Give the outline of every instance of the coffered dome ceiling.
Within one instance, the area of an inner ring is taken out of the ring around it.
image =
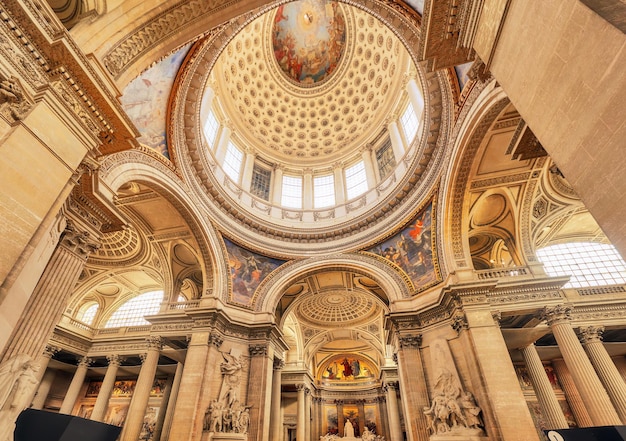
[[[394,106],[400,98],[403,78],[414,69],[402,44],[384,24],[364,11],[340,3],[309,0],[287,4],[259,17],[236,35],[219,58],[213,70],[214,86],[220,105],[240,142],[263,154],[267,161],[300,167],[328,165],[348,156],[379,133]]]

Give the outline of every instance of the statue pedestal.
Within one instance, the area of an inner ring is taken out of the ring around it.
[[[248,441],[248,435],[240,433],[229,433],[209,432],[206,438],[203,435],[203,439],[209,441]]]
[[[485,435],[484,431],[477,429],[460,428],[458,429],[453,429],[447,432],[436,434],[430,436],[430,441],[461,441],[459,440],[468,441],[485,441],[488,439]]]

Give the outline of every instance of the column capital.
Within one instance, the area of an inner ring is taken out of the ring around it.
[[[44,357],[51,358],[57,353],[60,351],[60,348],[52,345],[46,345],[46,346],[42,354]]]
[[[335,404],[339,406],[343,406],[344,402],[344,400],[340,399],[336,399],[334,400],[334,404]]]
[[[306,392],[308,389],[304,383],[299,383],[295,385],[298,392],[299,391],[303,390],[302,391]]]
[[[391,389],[392,390],[397,390],[399,389],[399,385],[398,382],[391,381],[385,383],[384,388],[385,392],[386,392]]]
[[[61,246],[85,260],[89,257],[91,253],[99,249],[100,245],[99,241],[92,238],[89,232],[85,231],[80,231],[68,220],[66,227],[59,242],[59,246]]]
[[[491,314],[495,324],[498,326],[500,325],[500,322],[502,318],[501,312],[499,311],[492,311]]]
[[[156,335],[154,335],[146,338],[146,342],[148,350],[161,350],[163,346],[163,342],[161,337]]]
[[[451,318],[451,327],[459,334],[464,330],[468,330],[469,326],[465,313],[461,311],[457,311]]]
[[[422,334],[413,334],[415,335],[410,335],[398,336],[399,344],[401,348],[419,348],[421,344],[422,340]]]
[[[571,319],[571,315],[572,307],[569,305],[564,305],[562,304],[551,307],[552,306],[548,306],[544,307],[539,314],[539,318],[546,321],[549,326],[551,326],[554,324],[569,323]]]
[[[221,346],[223,342],[223,338],[221,334],[215,333],[211,333],[208,340],[209,344],[210,345],[214,346],[219,349]]]
[[[588,326],[579,328],[579,333],[580,341],[584,344],[594,342],[601,342],[603,338],[602,335],[604,333],[605,327],[603,326]]]
[[[81,367],[87,367],[91,364],[93,363],[93,359],[92,359],[88,357],[84,356],[78,359],[78,366]]]
[[[250,356],[262,356],[267,355],[268,350],[268,346],[266,345],[249,345],[249,352]]]
[[[109,366],[118,366],[126,359],[118,354],[111,354],[113,355],[108,355],[106,356],[108,363]]]
[[[275,358],[274,357],[273,365],[273,369],[276,370],[281,370],[283,369],[285,365],[285,361],[281,359]]]

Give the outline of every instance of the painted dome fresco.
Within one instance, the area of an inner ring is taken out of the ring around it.
[[[289,80],[304,85],[314,85],[322,82],[335,71],[344,53],[346,34],[346,24],[344,16],[338,2],[319,0],[306,0],[285,4],[278,7],[275,12],[272,31],[272,45],[276,61]]]

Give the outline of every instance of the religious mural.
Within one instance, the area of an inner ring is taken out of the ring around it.
[[[111,394],[112,397],[129,397],[133,394],[136,384],[136,380],[119,380],[114,383],[113,390]],[[150,396],[158,396],[162,395],[166,384],[166,379],[157,379],[154,380],[153,386],[150,392]],[[103,381],[91,381],[88,386],[86,393],[86,397],[97,397],[100,391]]]
[[[371,363],[361,358],[349,357],[340,357],[332,360],[325,368],[322,374],[322,381],[357,381],[370,380],[374,378],[375,371],[373,369]]]
[[[281,5],[277,8],[273,26],[272,41],[275,57],[282,71],[291,79],[301,84],[313,84],[323,81],[335,70],[344,51],[346,35],[345,20],[337,1],[313,0],[302,0]]]
[[[433,206],[432,201],[420,211],[409,225],[405,229],[368,251],[374,253],[392,262],[405,272],[418,289],[423,289],[439,281],[440,277],[435,265],[436,259],[436,251],[432,228],[434,223],[432,214]]]
[[[323,432],[331,435],[338,434],[338,425],[337,406],[325,406],[325,429]]]
[[[189,48],[190,44],[165,58],[130,82],[124,90],[121,98],[122,106],[141,134],[138,140],[141,144],[153,149],[169,159],[169,154],[166,136],[166,120],[168,100],[176,75]]]
[[[266,276],[284,263],[284,261],[263,256],[240,247],[234,244],[228,240],[224,239],[229,259],[229,263],[232,286],[232,300],[237,303],[247,306],[252,306],[254,293],[256,289]]]

